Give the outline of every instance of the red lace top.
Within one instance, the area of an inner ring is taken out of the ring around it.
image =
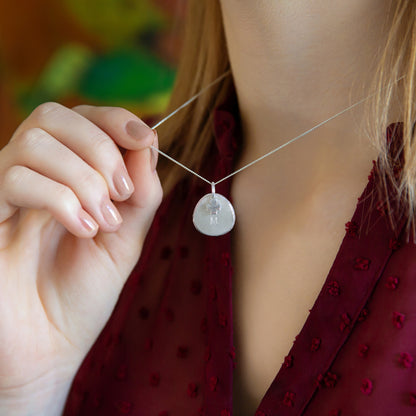
[[[199,416],[232,416],[233,370],[238,363],[239,352],[233,347],[232,278],[231,233],[221,237],[207,237],[196,231],[192,223],[192,211],[199,198],[210,190],[205,183],[188,177],[165,199],[157,213],[140,260],[126,283],[112,316],[84,361],[75,379],[64,412],[64,416]],[[404,220],[399,218],[399,234],[395,234],[389,226],[383,204],[376,202],[374,171],[359,201],[353,217],[346,225],[346,234],[329,274],[307,320],[259,405],[256,416],[278,416],[306,415],[311,416],[416,415],[416,246],[405,242],[403,235]],[[236,150],[237,123],[231,112],[218,109],[215,114],[215,146],[211,160],[212,179],[221,178],[231,171]],[[216,191],[229,198],[231,180],[219,184]]]

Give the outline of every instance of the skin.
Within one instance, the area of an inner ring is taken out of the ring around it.
[[[301,329],[330,269],[345,232],[344,224],[351,218],[377,153],[361,129],[364,114],[361,106],[336,119],[271,157],[237,175],[233,181],[232,194],[238,220],[235,232],[233,255],[235,270],[233,287],[234,339],[238,360],[234,376],[234,414],[238,416],[252,416],[290,349],[294,339]],[[384,44],[388,28],[389,0],[352,0],[347,2],[338,0],[282,0],[278,1],[222,0],[223,17],[229,53],[242,119],[244,147],[237,167],[242,166],[370,94],[368,87],[374,68],[375,57]]]
[[[78,367],[109,317],[127,277],[137,261],[149,226],[163,196],[149,145],[157,142],[154,133],[132,114],[120,108],[81,106],[70,109],[51,102],[39,107],[20,125],[7,146],[0,151],[0,327],[0,415],[59,415]],[[341,241],[345,222],[351,214],[366,179],[375,152],[355,127],[361,116],[361,111],[354,111],[332,122],[313,135],[235,177],[232,190],[238,217],[234,250],[236,271],[234,287],[236,342],[239,357],[235,381],[236,414],[252,414],[300,329],[324,279]],[[239,164],[243,164],[344,108],[363,95],[356,81],[366,84],[371,75],[371,57],[384,40],[383,22],[387,14],[387,0],[313,1],[297,0],[222,0],[229,49],[242,116],[245,145]]]
[[[55,103],[45,103],[36,109],[19,127],[8,144],[0,153],[0,268],[2,275],[0,282],[0,414],[15,415],[60,415],[72,380],[81,362],[111,314],[123,285],[139,257],[145,236],[163,194],[155,168],[156,160],[148,146],[158,142],[153,131],[129,111],[119,108],[81,106],[69,109]],[[127,149],[122,157],[118,147]]]

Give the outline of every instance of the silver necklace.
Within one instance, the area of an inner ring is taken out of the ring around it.
[[[193,221],[194,225],[199,232],[209,236],[219,236],[228,233],[234,227],[236,218],[234,209],[230,201],[221,194],[216,193],[215,188],[218,184],[230,178],[240,172],[268,157],[292,143],[302,138],[332,120],[338,117],[371,98],[376,93],[374,93],[355,103],[302,133],[254,160],[235,171],[215,182],[209,180],[205,178],[154,146],[149,146],[155,151],[212,186],[211,187],[211,193],[207,194],[200,199],[194,208],[193,217]],[[232,72],[229,70],[209,84],[183,104],[153,126],[154,130],[182,109],[191,103],[210,88],[222,80]],[[401,77],[394,82],[395,83],[405,77]]]

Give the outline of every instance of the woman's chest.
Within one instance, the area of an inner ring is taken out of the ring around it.
[[[323,285],[339,248],[344,232],[343,226],[339,232],[324,228],[324,220],[316,218],[310,223],[301,219],[279,224],[270,222],[268,227],[265,219],[258,224],[247,223],[243,230],[237,228],[233,255],[235,271],[233,281],[233,306],[234,340],[238,361],[233,377],[234,410],[236,416],[253,415],[260,402],[282,365],[292,346],[296,336],[300,332]]]

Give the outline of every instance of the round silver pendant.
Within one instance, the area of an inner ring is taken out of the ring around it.
[[[210,193],[201,198],[196,205],[193,214],[193,223],[197,230],[202,233],[209,236],[219,236],[228,233],[234,227],[235,221],[235,211],[230,201],[223,196],[217,193]]]

